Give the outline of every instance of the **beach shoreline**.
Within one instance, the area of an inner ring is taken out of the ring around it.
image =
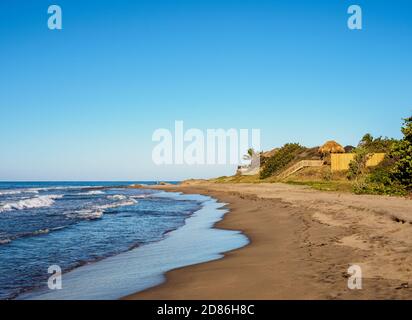
[[[213,227],[218,229],[241,230],[251,241],[247,246],[225,253],[222,259],[175,269],[166,273],[166,281],[159,285],[125,297],[123,299],[203,299],[207,300],[232,299],[411,299],[412,293],[407,284],[412,275],[409,266],[412,258],[407,254],[412,248],[412,240],[409,234],[412,229],[411,201],[401,198],[374,196],[359,196],[347,193],[315,191],[306,187],[277,184],[221,184],[204,181],[188,183],[176,186],[156,186],[161,190],[208,195],[226,204],[230,211]],[[353,264],[361,265],[363,273],[362,290],[348,290],[348,267]]]
[[[224,216],[227,211],[224,204],[211,197],[197,194],[186,194],[160,191],[152,194],[157,200],[165,198],[169,204],[171,200],[183,202],[198,202],[198,208],[185,218],[184,224],[163,234],[162,239],[156,240],[119,253],[92,263],[88,263],[63,273],[62,278],[63,286],[61,290],[50,290],[44,286],[30,290],[18,296],[19,300],[33,299],[38,300],[65,300],[69,299],[78,300],[90,299],[95,300],[118,299],[137,290],[143,290],[161,284],[164,280],[164,275],[167,271],[181,267],[222,258],[222,253],[247,245],[248,240],[243,234],[236,230],[231,231],[215,229],[211,227]],[[109,271],[111,278],[106,278]]]

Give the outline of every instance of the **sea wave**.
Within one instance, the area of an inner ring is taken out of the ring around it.
[[[118,194],[116,195],[111,195],[107,196],[108,199],[117,200],[123,200],[127,199],[127,196]]]
[[[123,198],[118,198],[122,200],[120,201],[104,205],[98,206],[99,209],[103,210],[120,207],[123,206],[128,206],[133,205],[138,203],[138,201],[134,199],[125,197]]]
[[[112,203],[101,205],[97,205],[90,208],[86,208],[67,214],[68,217],[73,218],[77,218],[89,220],[97,219],[101,218],[106,211],[107,210],[116,208],[126,206],[134,205],[138,203],[138,201],[134,199],[121,195],[115,195],[107,197],[110,199],[114,199],[118,201]]]
[[[0,195],[11,195],[23,193],[22,192],[21,190],[3,190],[5,191],[0,191]]]
[[[131,198],[136,199],[141,199],[148,198],[154,196],[151,194],[142,194],[140,195],[134,195],[130,196]]]
[[[50,229],[46,228],[47,229],[41,229],[33,232],[32,235],[36,235],[47,234],[50,232]]]
[[[0,245],[8,244],[17,239],[30,237],[35,236],[37,236],[47,234],[51,232],[60,230],[65,228],[68,226],[58,226],[60,227],[56,227],[41,229],[29,232],[22,233],[9,237],[5,237],[2,239],[0,239]]]
[[[79,210],[74,214],[72,214],[73,216],[82,218],[83,219],[92,220],[101,218],[103,215],[103,210],[95,209],[82,209],[84,210]]]
[[[4,202],[0,204],[0,212],[16,210],[22,210],[26,209],[35,208],[48,207],[54,204],[55,200],[63,197],[63,195],[44,195],[32,198],[28,198],[13,202]]]
[[[63,190],[80,189],[85,189],[96,188],[100,188],[103,186],[89,186],[91,185],[79,186],[74,185],[72,186],[54,186],[38,188],[38,189],[46,191],[55,190]]]
[[[102,186],[53,186],[51,187],[36,187],[28,188],[6,189],[0,189],[0,196],[3,195],[11,195],[28,193],[32,193],[37,194],[40,192],[44,192],[56,190],[69,190],[78,189],[82,190],[85,189],[98,188],[102,188]],[[92,190],[86,193],[89,194],[101,194],[105,192],[98,190]]]
[[[106,193],[100,190],[90,190],[92,191],[83,192],[76,194],[79,195],[99,195],[104,194]]]
[[[11,242],[11,239],[0,239],[0,245],[2,245],[7,244]]]
[[[25,193],[35,193],[35,194],[39,193],[40,188],[30,188],[26,189],[19,189],[1,190],[0,192],[0,196],[3,195],[13,195]]]

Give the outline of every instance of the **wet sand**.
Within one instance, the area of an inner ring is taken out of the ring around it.
[[[210,195],[227,204],[230,212],[214,227],[242,231],[251,240],[248,246],[225,254],[223,259],[172,270],[166,274],[166,283],[129,296],[124,299],[412,299],[412,271],[412,201],[404,198],[376,196],[361,196],[345,193],[316,191],[305,187],[280,184],[223,184],[204,182],[192,182],[177,186],[160,186],[166,190]],[[362,290],[349,290],[347,284],[349,275],[346,270],[354,263],[362,267]]]

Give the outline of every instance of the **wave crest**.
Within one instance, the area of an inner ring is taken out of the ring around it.
[[[138,201],[134,199],[125,197],[123,198],[116,198],[121,200],[117,202],[104,205],[98,206],[98,208],[103,210],[120,207],[123,206],[128,206],[133,205],[138,203]]]
[[[90,191],[77,193],[76,195],[82,196],[91,195],[100,195],[105,194],[105,192],[100,190],[92,190]]]
[[[22,210],[26,209],[35,208],[48,207],[54,204],[55,200],[63,197],[63,195],[44,195],[32,198],[28,198],[13,202],[8,202],[0,204],[0,212],[16,210]]]
[[[13,195],[25,193],[35,193],[35,194],[39,193],[40,188],[30,188],[26,189],[20,189],[2,190],[0,192],[0,196],[3,195]]]

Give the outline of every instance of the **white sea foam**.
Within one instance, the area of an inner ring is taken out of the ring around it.
[[[24,193],[39,193],[39,189],[37,188],[30,188],[26,189],[20,189],[4,190],[0,191],[0,195],[12,195]]]
[[[110,195],[106,198],[114,200],[124,200],[128,198],[124,195]]]
[[[138,203],[138,201],[134,199],[121,195],[116,195],[107,197],[111,199],[115,199],[119,200],[119,201],[112,203],[107,204],[98,206],[93,206],[92,208],[79,210],[74,213],[71,213],[67,216],[88,219],[96,219],[101,218],[106,210],[124,206],[128,206],[133,205]]]
[[[3,190],[5,191],[0,191],[0,195],[10,195],[19,194],[23,191],[19,190]]]
[[[76,194],[79,195],[100,195],[106,193],[100,190],[92,190],[90,191],[78,193]]]
[[[147,198],[153,196],[150,194],[142,194],[140,195],[134,195],[130,196],[131,198],[136,199],[140,199]]]
[[[94,190],[90,191],[86,193],[90,195],[95,195],[104,194],[104,192],[100,190]]]
[[[0,196],[3,195],[12,195],[30,193],[37,194],[44,191],[44,192],[56,190],[61,190],[80,189],[84,189],[97,188],[100,186],[56,186],[54,187],[37,187],[39,188],[34,187],[30,188],[8,189],[1,189],[0,192]],[[102,191],[98,190],[93,190],[88,193],[89,194],[99,194],[103,193]],[[99,193],[94,193],[94,192],[98,192]]]
[[[50,232],[50,230],[46,228],[47,229],[42,229],[35,231],[31,234],[36,235],[46,234]]]
[[[9,239],[0,239],[0,245],[7,244],[11,242],[11,240]]]
[[[63,195],[43,195],[38,197],[30,198],[26,198],[18,201],[12,202],[6,202],[0,203],[0,212],[16,210],[22,210],[26,209],[35,208],[48,207],[54,204],[55,200],[63,197]]]
[[[75,216],[80,217],[86,219],[91,219],[89,220],[97,219],[101,218],[103,214],[103,211],[98,209],[83,209],[85,210],[80,210],[76,212]]]
[[[123,206],[128,206],[133,205],[138,203],[138,201],[134,199],[130,198],[129,199],[125,198],[127,199],[121,201],[104,205],[98,206],[98,208],[103,210],[120,207]]]
[[[48,191],[49,190],[61,190],[78,189],[85,189],[96,188],[100,188],[103,186],[89,186],[91,185],[85,186],[78,186],[74,185],[72,186],[59,186],[49,187],[39,188],[39,189]]]
[[[242,247],[248,243],[248,239],[238,231],[217,229],[212,226],[222,218],[227,209],[220,209],[223,205],[213,200],[205,201],[204,197],[199,196],[198,201],[203,203],[203,207],[187,219],[184,226],[169,233],[163,240],[150,243],[118,255],[107,258],[99,262],[86,265],[69,272],[65,274],[64,290],[50,290],[46,288],[20,296],[19,299],[36,299],[43,300],[50,299],[54,300],[65,299],[117,299],[162,283],[165,279],[164,274],[168,271],[186,266],[222,258],[225,252]],[[109,269],[112,277],[107,276]],[[129,281],[133,278],[137,281]]]

